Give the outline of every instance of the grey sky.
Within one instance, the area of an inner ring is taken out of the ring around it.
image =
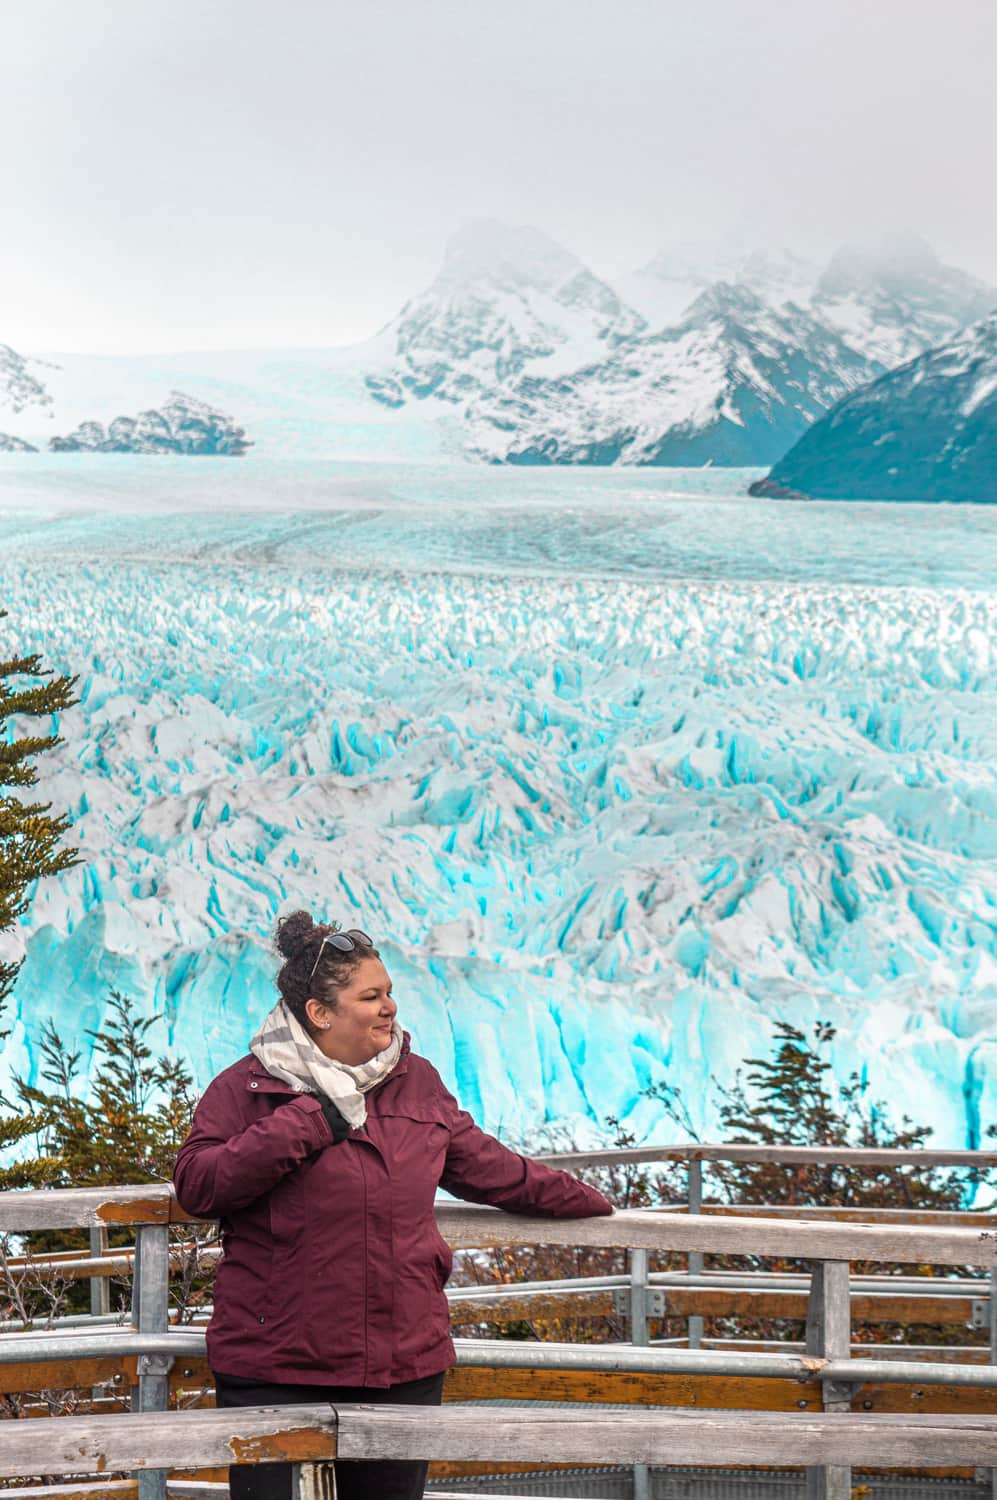
[[[22,350],[108,351],[342,343],[369,335],[434,275],[448,234],[465,218],[487,216],[538,225],[609,277],[641,264],[663,245],[711,241],[731,231],[754,243],[822,253],[842,239],[901,229],[922,233],[944,257],[997,282],[997,3],[982,0],[380,0],[63,0],[0,0],[0,139],[4,140],[0,340]]]

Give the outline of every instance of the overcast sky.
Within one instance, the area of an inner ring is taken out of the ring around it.
[[[821,254],[841,240],[906,229],[926,236],[944,258],[997,282],[997,3],[993,0],[540,0],[100,0],[0,0],[0,140],[4,141],[0,233],[0,340],[24,352],[86,350],[98,352],[345,343],[368,336],[435,275],[447,237],[465,219],[485,216],[542,227],[610,279],[670,245],[705,244],[731,233],[755,244]]]

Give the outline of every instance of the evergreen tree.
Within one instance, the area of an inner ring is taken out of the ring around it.
[[[0,931],[8,930],[27,908],[26,894],[31,884],[42,877],[63,871],[77,862],[76,851],[59,845],[68,827],[68,819],[51,815],[51,804],[31,803],[7,790],[31,788],[38,781],[32,759],[60,742],[57,735],[18,736],[15,720],[21,717],[47,717],[70,707],[74,702],[75,677],[55,677],[43,670],[40,657],[35,654],[0,660]],[[0,1008],[11,991],[19,965],[0,961]],[[0,609],[0,619],[6,618],[6,612]],[[37,679],[25,684],[18,679]]]
[[[59,845],[69,825],[65,818],[51,815],[50,804],[32,803],[16,794],[38,782],[32,759],[58,743],[57,734],[28,736],[18,733],[17,719],[47,717],[73,705],[76,678],[54,677],[44,671],[38,655],[15,656],[0,661],[0,932],[8,930],[27,908],[27,890],[36,879],[65,870],[77,862],[76,851]],[[51,1179],[52,1165],[44,1156],[0,1168],[0,1189],[41,1185]],[[37,1132],[42,1120],[32,1112],[0,1117],[0,1154]],[[0,959],[0,1010],[11,991],[20,965]],[[0,1044],[8,1033],[0,1029]],[[0,621],[7,613],[0,609]]]
[[[746,1059],[747,1075],[737,1074],[731,1087],[719,1089],[722,1138],[728,1143],[912,1150],[924,1149],[933,1131],[905,1115],[896,1124],[884,1102],[870,1099],[867,1083],[854,1073],[842,1084],[836,1084],[827,1052],[836,1032],[830,1023],[817,1021],[811,1038],[785,1020],[776,1024],[773,1048],[767,1057]],[[775,1163],[732,1163],[712,1169],[731,1202],[953,1210],[964,1208],[970,1195],[962,1172],[915,1166],[865,1168],[837,1165],[807,1164],[789,1168]]]
[[[181,1060],[155,1057],[146,1038],[150,1029],[159,1023],[160,1017],[137,1018],[130,999],[114,990],[110,992],[109,1015],[102,1028],[90,1033],[99,1062],[84,1098],[73,1092],[82,1059],[79,1052],[69,1052],[50,1019],[42,1032],[40,1080],[37,1087],[18,1079],[18,1096],[34,1117],[40,1157],[50,1164],[49,1180],[53,1186],[84,1186],[169,1181],[176,1154],[190,1127],[193,1108],[191,1075]]]

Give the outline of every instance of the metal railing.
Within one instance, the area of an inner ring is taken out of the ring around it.
[[[851,1260],[980,1267],[988,1273],[990,1295],[973,1299],[987,1307],[991,1333],[990,1361],[997,1361],[994,1324],[997,1229],[981,1218],[977,1229],[944,1215],[912,1225],[886,1221],[836,1223],[748,1214],[627,1210],[608,1218],[563,1221],[530,1219],[464,1205],[438,1204],[438,1227],[454,1248],[542,1244],[628,1248],[630,1275],[542,1284],[544,1295],[610,1290],[627,1293],[631,1346],[542,1344],[466,1339],[456,1341],[459,1366],[672,1375],[727,1375],[794,1380],[819,1393],[827,1417],[874,1424],[856,1431],[884,1433],[883,1460],[920,1464],[931,1443],[898,1444],[872,1417],[850,1412],[852,1398],[865,1382],[917,1382],[923,1386],[997,1387],[997,1367],[977,1364],[854,1356],[850,1343]],[[91,1332],[82,1320],[50,1332],[0,1335],[0,1364],[129,1356],[137,1359],[132,1419],[146,1421],[167,1409],[171,1364],[204,1357],[204,1332],[197,1327],[169,1327],[170,1224],[192,1223],[167,1186],[0,1193],[0,1231],[19,1235],[35,1229],[85,1228],[90,1232],[93,1268],[133,1269],[131,1320],[127,1327],[107,1327],[109,1311],[92,1289],[106,1286],[105,1275],[91,1276]],[[691,1325],[689,1348],[650,1346],[649,1321],[661,1312],[654,1297],[682,1285],[755,1284],[756,1275],[706,1272],[701,1261],[704,1254],[795,1257],[813,1263],[811,1278],[782,1275],[781,1289],[808,1292],[805,1349],[702,1349]],[[548,1159],[567,1166],[685,1159],[690,1166],[689,1208],[701,1208],[701,1162],[712,1160],[827,1161],[849,1165],[961,1165],[980,1169],[997,1163],[997,1153],[824,1152],[816,1148],[746,1148],[697,1146],[563,1155]],[[842,1446],[800,1443],[789,1443],[808,1465],[810,1495],[830,1500],[849,1495],[850,1483]],[[979,1463],[994,1461],[995,1420],[987,1415],[964,1433],[963,1462],[972,1449]],[[163,1500],[167,1465],[119,1464],[139,1471],[139,1500]],[[454,1289],[453,1302],[522,1297],[535,1289],[512,1287]],[[650,1252],[680,1252],[691,1257],[688,1272],[649,1273]],[[107,1228],[134,1224],[137,1237],[132,1255],[106,1249]],[[986,1284],[963,1276],[950,1282],[932,1277],[932,1294],[956,1296]],[[638,1480],[656,1445],[631,1431]],[[9,1442],[12,1424],[0,1424],[0,1456]],[[442,1441],[451,1431],[427,1416],[426,1422]],[[775,1413],[741,1413],[744,1427]],[[725,1436],[724,1461],[741,1450]],[[897,1279],[862,1277],[856,1285],[886,1280],[896,1291]],[[576,1440],[583,1429],[564,1418]],[[83,1258],[63,1258],[63,1272]],[[45,1472],[57,1473],[45,1451]],[[37,1421],[26,1425],[42,1439]],[[683,1462],[672,1447],[669,1462]],[[372,1431],[380,1442],[388,1427]],[[60,1432],[71,1419],[57,1418]]]

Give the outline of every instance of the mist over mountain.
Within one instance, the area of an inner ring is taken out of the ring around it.
[[[903,239],[870,248],[843,247],[823,272],[795,254],[731,253],[703,266],[664,251],[622,285],[640,311],[634,311],[545,237],[478,224],[471,256],[458,240],[439,280],[385,332],[395,345],[386,368],[367,379],[373,397],[397,409],[407,402],[425,401],[461,456],[495,462],[550,464],[752,465],[772,463],[837,402],[909,357],[952,335],[997,302],[997,293],[960,271],[943,266],[923,242]]]
[[[821,269],[797,254],[733,250],[700,261],[664,250],[615,287],[542,231],[481,220],[454,236],[437,277],[370,341],[349,348],[114,358],[59,354],[45,364],[0,345],[0,408],[6,449],[55,446],[67,450],[227,453],[243,450],[233,440],[175,441],[162,408],[170,389],[217,412],[218,434],[240,428],[261,454],[273,456],[457,460],[505,464],[771,466],[837,403],[997,308],[997,290],[940,261],[923,241],[904,237],[868,247],[844,246]],[[123,430],[135,413],[159,413],[146,431]]]
[[[600,357],[608,349],[638,334],[645,326],[643,317],[623,304],[613,289],[553,240],[534,229],[477,222],[453,237],[440,275],[425,292],[408,303],[380,339],[392,348],[391,373],[367,378],[372,396],[390,406],[399,406],[407,399],[432,397],[459,405],[475,394],[503,387],[536,367],[574,369]]]

